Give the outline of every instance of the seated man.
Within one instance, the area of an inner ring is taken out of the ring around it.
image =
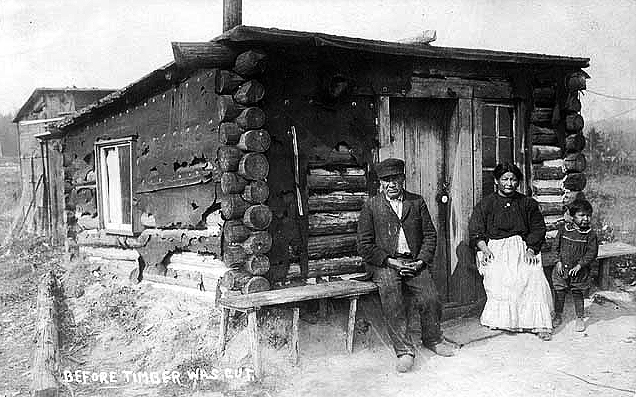
[[[405,177],[404,170],[404,160],[389,158],[376,165],[377,176],[380,180],[380,193],[365,203],[358,220],[358,251],[367,265],[367,271],[378,286],[383,314],[387,322],[389,335],[398,358],[397,371],[406,372],[412,368],[415,351],[414,345],[408,333],[407,310],[403,292],[404,287],[412,296],[410,302],[415,310],[420,311],[422,340],[425,347],[442,356],[451,356],[455,353],[452,345],[445,341],[440,328],[441,304],[435,285],[428,268],[433,262],[437,239],[436,231],[424,200],[421,196],[404,190]]]

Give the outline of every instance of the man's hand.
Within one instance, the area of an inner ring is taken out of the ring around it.
[[[576,265],[576,266],[569,270],[568,274],[573,277],[574,276],[578,275],[577,274],[581,269],[581,265]]]
[[[389,257],[386,260],[387,267],[400,271],[404,262],[401,260]]]
[[[563,273],[564,268],[562,262],[560,261],[558,261],[555,266],[556,273],[559,277],[563,277],[564,274]]]
[[[424,266],[424,262],[421,260],[417,260],[411,262],[403,263],[402,268],[400,271],[400,275],[403,276],[408,277],[412,277],[416,275]]]
[[[412,277],[420,270],[424,267],[424,261],[419,260],[408,262],[404,261],[406,260],[392,258],[388,257],[386,261],[388,267],[392,268],[398,271],[401,276]]]

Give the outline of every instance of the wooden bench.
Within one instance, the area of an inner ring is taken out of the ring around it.
[[[599,245],[597,259],[599,263],[598,276],[598,287],[604,289],[612,288],[611,271],[611,259],[626,255],[631,255],[636,254],[636,247],[622,242],[616,242]]]
[[[378,287],[373,282],[350,280],[343,281],[332,281],[320,284],[286,288],[243,295],[220,298],[219,303],[222,310],[218,347],[220,356],[224,352],[226,343],[229,313],[231,309],[244,312],[248,315],[248,330],[253,367],[256,377],[260,376],[261,372],[257,318],[257,311],[264,307],[319,299],[334,298],[339,299],[348,298],[350,302],[345,347],[350,354],[353,350],[353,340],[358,296],[376,292]],[[292,363],[297,364],[299,353],[299,337],[298,333],[299,319],[299,307],[292,307],[293,313],[292,321],[291,350]]]

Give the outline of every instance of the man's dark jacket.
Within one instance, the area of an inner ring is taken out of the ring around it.
[[[358,252],[367,265],[378,267],[386,267],[385,258],[395,256],[397,248],[400,224],[402,226],[408,244],[412,254],[415,258],[420,259],[428,266],[432,264],[435,252],[437,240],[436,230],[432,222],[424,199],[419,195],[404,191],[403,198],[402,219],[398,219],[384,193],[380,193],[366,202],[363,207],[358,220],[358,227],[357,246]],[[372,271],[372,268],[367,267],[367,271]]]

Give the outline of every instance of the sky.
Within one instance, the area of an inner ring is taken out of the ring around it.
[[[247,25],[328,33],[347,36],[392,41],[415,36],[428,29],[437,30],[437,40],[433,45],[564,55],[590,58],[588,91],[582,99],[584,118],[589,121],[611,118],[636,118],[636,0],[544,0],[538,1],[496,0],[243,0],[243,24]],[[85,87],[120,88],[173,60],[170,41],[208,41],[222,32],[222,0],[0,0],[0,113],[15,111],[20,108],[36,87]],[[621,100],[603,97],[592,92],[629,99]]]

